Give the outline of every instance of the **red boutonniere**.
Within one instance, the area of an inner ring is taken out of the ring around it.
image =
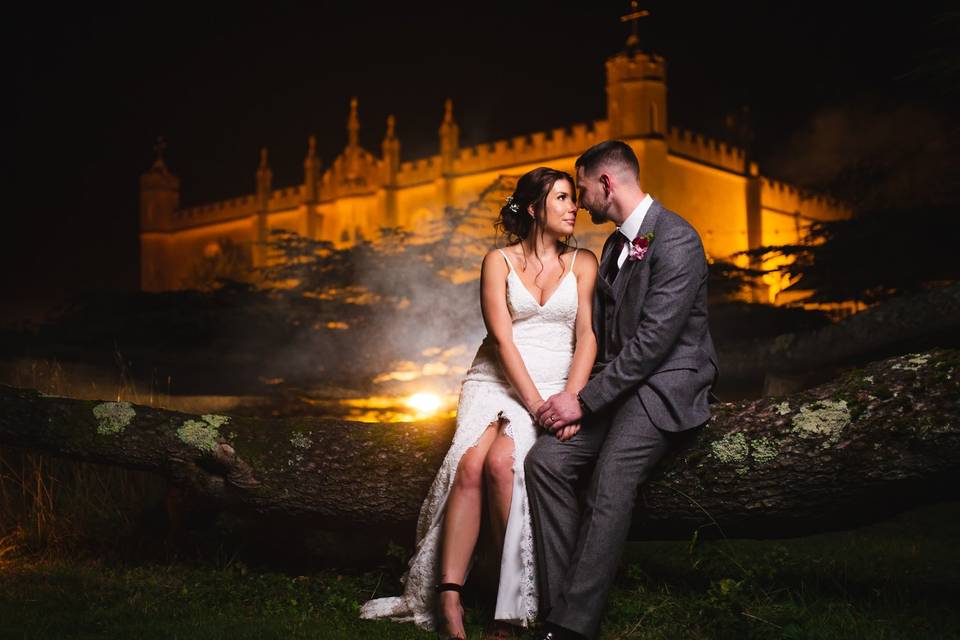
[[[638,261],[643,259],[649,248],[650,244],[654,238],[654,232],[649,232],[645,234],[637,236],[628,247],[628,254],[627,259],[633,261]]]

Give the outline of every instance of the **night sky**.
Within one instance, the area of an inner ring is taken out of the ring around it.
[[[157,135],[168,140],[167,164],[182,181],[181,202],[188,206],[253,192],[259,147],[269,147],[275,188],[300,183],[307,136],[315,134],[324,168],[344,148],[349,97],[359,97],[362,145],[379,155],[387,114],[395,114],[404,161],[435,153],[444,98],[453,98],[463,146],[605,118],[604,59],[622,49],[628,29],[617,21],[629,3],[609,2],[496,4],[332,3],[187,6],[155,3],[118,12],[104,12],[85,2],[62,7],[43,4],[9,20],[8,61],[13,65],[14,149],[7,157],[15,204],[4,213],[0,291],[5,319],[22,317],[84,289],[136,290],[138,283],[138,176],[150,166]],[[817,117],[830,110],[870,114],[875,130],[896,129],[882,144],[902,146],[916,120],[938,137],[941,125],[956,133],[952,114],[958,105],[958,13],[918,2],[887,10],[878,3],[710,3],[649,2],[642,5],[653,13],[641,26],[642,47],[667,57],[669,123],[738,143],[738,134],[724,125],[726,116],[749,108],[755,155],[765,175],[809,183],[836,161],[836,151],[810,155],[826,141],[811,139]],[[852,135],[843,152],[860,148],[860,137]],[[886,119],[905,110],[919,117]]]

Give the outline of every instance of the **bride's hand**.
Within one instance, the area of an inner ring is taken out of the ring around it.
[[[531,403],[530,407],[528,408],[528,412],[535,418],[536,414],[539,409],[545,402],[542,398]],[[537,422],[534,420],[535,424]]]
[[[556,433],[556,436],[561,442],[569,440],[581,429],[581,423],[573,423],[560,428]]]

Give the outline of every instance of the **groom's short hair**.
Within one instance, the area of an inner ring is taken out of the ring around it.
[[[609,140],[594,145],[584,152],[575,162],[575,168],[583,170],[585,174],[593,174],[602,167],[614,168],[627,171],[635,177],[639,178],[639,162],[636,155],[630,146],[620,140]]]

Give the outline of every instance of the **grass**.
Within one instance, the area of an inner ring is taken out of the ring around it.
[[[93,563],[46,561],[37,564],[27,563],[7,568],[0,576],[0,617],[3,621],[0,633],[13,638],[224,638],[348,638],[367,637],[400,638],[411,637],[407,629],[384,624],[377,630],[364,627],[356,617],[357,598],[368,586],[363,578],[344,579],[332,573],[318,573],[307,576],[292,576],[267,572],[245,572],[235,568],[219,569],[180,565],[111,567]]]
[[[604,616],[602,638],[671,639],[831,639],[862,638],[891,639],[960,638],[960,613],[955,606],[960,569],[960,503],[943,503],[913,510],[888,521],[861,529],[786,540],[631,543]],[[193,638],[238,640],[248,638],[383,638],[410,639],[435,637],[406,624],[358,620],[357,609],[372,594],[397,593],[397,574],[327,570],[298,575],[248,567],[235,559],[219,563],[139,563],[58,557],[15,547],[9,540],[0,552],[0,638]],[[469,631],[477,639],[490,604],[473,602]]]
[[[885,522],[854,530],[777,541],[733,540],[690,545],[685,549],[678,543],[632,544],[605,619],[609,637],[665,638],[869,638],[883,639],[960,638],[960,613],[955,606],[960,582],[960,503],[942,503],[912,510]]]

